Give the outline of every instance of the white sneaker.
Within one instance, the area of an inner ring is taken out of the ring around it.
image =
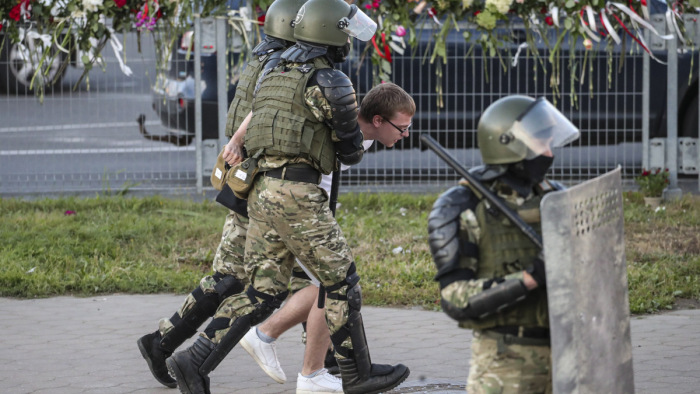
[[[317,375],[312,378],[307,378],[298,373],[296,394],[302,394],[335,393],[343,393],[342,380],[328,373],[327,369],[323,368]]]
[[[276,352],[276,342],[268,343],[264,342],[258,337],[255,326],[248,331],[248,332],[240,341],[241,346],[248,352],[267,375],[280,384],[286,383],[286,376],[279,363]]]

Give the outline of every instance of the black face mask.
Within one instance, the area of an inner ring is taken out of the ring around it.
[[[351,45],[348,41],[345,45],[341,46],[329,46],[327,55],[332,62],[337,63],[341,63],[345,61],[349,53],[350,53]]]
[[[537,184],[543,181],[547,172],[553,163],[554,157],[550,157],[541,155],[529,160],[524,160],[511,166],[510,171],[516,176],[528,181],[533,185]]]

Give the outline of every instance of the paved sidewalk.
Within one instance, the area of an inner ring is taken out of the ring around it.
[[[136,341],[141,335],[156,330],[159,317],[170,316],[180,304],[184,296],[164,295],[109,295],[89,298],[61,297],[31,300],[0,299],[0,327],[2,331],[0,342],[0,393],[177,393],[158,384],[152,377],[136,346]],[[411,309],[396,309],[363,307],[363,315],[373,360],[382,363],[405,363],[412,371],[407,381],[392,392],[396,393],[419,392],[463,393],[468,369],[470,332],[457,328],[455,323],[442,313]],[[631,322],[636,389],[638,393],[695,393],[700,383],[700,310],[683,310],[657,315],[633,318]],[[284,384],[277,384],[265,375],[245,351],[237,346],[211,376],[213,393],[294,393],[297,374],[301,367],[303,352],[300,327],[295,327],[280,338],[277,351],[289,381]]]

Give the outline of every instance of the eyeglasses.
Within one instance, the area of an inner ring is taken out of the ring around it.
[[[390,124],[402,134],[409,131],[409,129],[412,125],[412,121],[410,124],[409,122],[409,125],[402,129],[395,125],[394,123],[389,120],[385,118],[384,120],[385,120]]]

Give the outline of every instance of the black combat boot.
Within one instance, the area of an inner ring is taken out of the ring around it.
[[[399,385],[409,376],[410,372],[408,368],[402,364],[398,364],[394,366],[382,364],[371,364],[369,376],[363,379],[359,370],[357,360],[349,359],[340,359],[338,363],[341,374],[343,389],[346,394],[373,394],[388,391]]]
[[[200,374],[200,368],[204,362],[215,349],[216,345],[206,338],[199,336],[192,346],[185,350],[176,353],[166,360],[167,367],[171,374],[176,378],[178,387],[182,394],[210,394],[209,385],[209,378],[207,374]]]
[[[170,351],[161,347],[161,336],[159,331],[155,331],[154,333],[148,334],[140,338],[137,342],[138,347],[143,357],[146,361],[152,374],[158,382],[169,388],[176,388],[178,383],[169,375],[166,365],[166,359],[172,355],[172,351]]]

